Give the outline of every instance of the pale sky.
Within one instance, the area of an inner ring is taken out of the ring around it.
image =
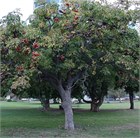
[[[17,8],[19,8],[21,13],[23,14],[22,19],[22,20],[26,20],[30,14],[31,15],[33,12],[33,0],[0,0],[0,19],[4,16],[8,14],[8,12],[10,12],[16,9]]]
[[[8,14],[8,12],[10,12],[16,9],[16,8],[20,8],[22,10],[20,11],[23,15],[22,20],[26,20],[30,14],[31,15],[33,12],[33,0],[0,0],[0,19],[4,16]],[[114,1],[114,0],[110,0],[112,1]],[[107,0],[109,1],[111,1],[109,0]]]

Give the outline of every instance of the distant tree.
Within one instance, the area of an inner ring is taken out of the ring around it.
[[[124,97],[126,93],[125,92],[124,88],[119,88],[114,90],[113,88],[109,90],[108,93],[109,96],[115,98],[113,99],[119,98],[119,101],[122,102],[121,99],[121,97]]]
[[[73,87],[72,92],[72,98],[74,98],[78,99],[78,102],[81,103],[82,103],[83,95],[84,97],[83,88],[82,90],[81,85],[82,84],[78,83]]]
[[[139,78],[135,77],[130,77],[126,83],[125,86],[125,91],[129,94],[130,104],[130,109],[134,109],[134,93],[140,92],[139,91]]]
[[[116,79],[116,83],[115,87],[116,91],[118,89],[124,89],[125,91],[125,92],[129,94],[130,105],[130,109],[134,109],[134,93],[140,92],[139,91],[139,76],[138,65],[136,65],[134,69],[133,67],[133,70],[125,71],[127,70],[122,70],[117,73]]]
[[[137,96],[139,96],[138,100],[140,100],[140,90],[137,94]]]
[[[60,97],[56,90],[51,87],[50,84],[42,80],[38,73],[34,73],[30,79],[29,83],[30,83],[31,86],[27,89],[25,91],[26,95],[31,98],[31,97],[34,98],[38,98],[40,100],[41,104],[43,107],[43,108],[45,111],[49,109],[50,107],[50,103],[49,101],[50,99]]]

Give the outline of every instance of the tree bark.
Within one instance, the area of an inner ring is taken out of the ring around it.
[[[71,98],[71,90],[64,90],[63,92],[62,101],[63,99],[62,106],[64,110],[65,116],[65,129],[70,130],[74,130],[74,126],[73,115],[72,105]]]
[[[44,110],[47,111],[50,107],[49,99],[44,99],[46,100],[41,100],[41,104],[42,104]]]
[[[80,104],[82,103],[81,98],[78,98],[79,105]]]
[[[56,104],[57,104],[56,98],[53,98],[53,103]]]
[[[93,103],[95,102],[91,102],[91,109],[90,110],[94,112],[98,112],[99,111],[99,107],[98,104]]]
[[[94,112],[98,112],[99,111],[99,107],[102,105],[104,98],[104,96],[100,98],[99,97],[98,101],[96,101],[92,100],[91,105],[91,109],[90,110]]]
[[[50,108],[50,104],[49,99],[46,99],[44,105],[45,109],[49,109]]]
[[[130,109],[134,109],[134,93],[133,92],[129,92],[129,96],[130,104]]]
[[[73,69],[70,69],[70,71],[68,71],[66,80],[64,81],[60,73],[55,74],[50,72],[50,71],[43,69],[45,70],[37,69],[41,70],[41,78],[47,81],[58,91],[60,95],[62,100],[62,104],[61,104],[63,108],[65,115],[65,129],[70,130],[74,130],[73,112],[72,107],[71,96],[71,92],[72,88],[80,78],[82,78],[85,72],[85,69],[79,70],[75,72],[74,71]],[[72,72],[76,73],[74,77],[72,74]]]

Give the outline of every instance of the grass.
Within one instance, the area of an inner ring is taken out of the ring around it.
[[[76,128],[74,132],[69,132],[63,129],[64,121],[64,115],[63,111],[58,110],[59,105],[51,105],[52,109],[46,112],[40,111],[41,107],[39,103],[19,102],[1,102],[1,138],[55,138],[53,137],[62,138],[99,138],[140,138],[140,123],[139,117],[140,109],[140,103],[138,100],[135,104],[136,110],[128,110],[129,104],[128,102],[120,103],[112,103],[108,104],[106,103],[102,105],[100,112],[96,113],[89,111],[90,106],[87,104],[77,104],[73,105],[74,111],[74,120]]]

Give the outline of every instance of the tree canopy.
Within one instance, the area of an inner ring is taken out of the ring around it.
[[[34,14],[30,20],[30,24],[26,26],[20,21],[20,13],[16,11],[10,13],[2,19],[1,24],[0,41],[2,57],[2,67],[3,81],[7,80],[5,74],[12,78],[13,83],[11,88],[13,89],[30,87],[29,82],[30,78],[34,72],[40,74],[41,79],[50,83],[59,93],[62,99],[62,104],[65,114],[65,129],[74,129],[73,117],[73,113],[71,105],[71,93],[72,89],[79,80],[85,76],[87,71],[92,72],[93,77],[99,69],[103,74],[110,74],[110,67],[114,70],[118,68],[128,73],[138,67],[138,57],[139,37],[136,31],[128,27],[129,22],[136,22],[138,15],[132,11],[126,11],[122,9],[110,7],[106,5],[102,5],[98,3],[90,2],[81,2],[80,5],[76,2],[66,2],[60,10],[57,4],[53,3],[41,5],[43,6],[35,10]]]

